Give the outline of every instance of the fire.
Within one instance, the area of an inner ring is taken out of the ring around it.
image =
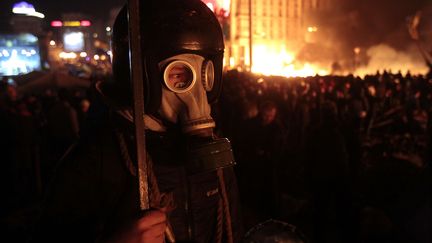
[[[263,45],[255,45],[253,51],[253,59],[252,72],[261,74],[266,75],[273,75],[289,77],[305,77],[319,75],[323,76],[328,74],[330,72],[317,66],[309,63],[298,64],[295,59],[295,55],[284,50],[280,52],[272,52],[268,50],[267,46]]]

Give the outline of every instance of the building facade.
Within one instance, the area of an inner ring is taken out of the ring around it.
[[[282,55],[294,52],[300,48],[305,42],[313,40],[313,33],[319,30],[313,21],[311,16],[316,12],[330,7],[331,0],[231,0],[229,21],[230,27],[230,34],[227,40],[227,47],[226,59],[229,58],[229,62],[228,66],[232,68],[237,67],[249,69],[251,66],[251,57],[252,59],[252,65],[260,61],[261,55],[265,54],[270,55]],[[290,59],[289,54],[286,59]]]

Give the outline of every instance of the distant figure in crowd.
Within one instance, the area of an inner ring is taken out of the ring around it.
[[[250,227],[261,221],[277,216],[276,213],[278,190],[277,184],[278,180],[278,169],[281,158],[284,145],[285,130],[278,117],[278,109],[274,102],[266,101],[260,107],[257,116],[245,121],[244,126],[238,136],[240,139],[238,146],[239,151],[238,156],[239,165],[238,166],[238,172],[240,192],[244,207],[245,220],[245,224]]]
[[[88,115],[87,113],[88,113],[91,103],[90,103],[89,99],[84,98],[84,99],[81,100],[79,104],[78,117],[80,130],[83,127]]]
[[[318,242],[329,242],[336,243],[341,242],[346,242],[348,236],[353,237],[349,234],[348,227],[351,223],[348,219],[350,202],[348,195],[349,191],[348,170],[348,157],[344,139],[337,120],[337,109],[335,103],[326,100],[322,105],[320,110],[321,116],[319,124],[312,130],[306,144],[305,153],[306,161],[305,174],[312,196],[314,211],[314,227],[313,238]]]
[[[2,174],[2,192],[6,192],[6,199],[1,201],[8,203],[17,204],[27,201],[33,197],[36,193],[35,176],[35,149],[37,137],[36,134],[36,123],[26,104],[18,98],[18,93],[15,86],[6,83],[2,83],[0,98],[0,143]]]
[[[77,110],[71,105],[71,95],[69,90],[63,88],[58,91],[58,98],[48,111],[47,116],[47,130],[48,148],[50,157],[46,169],[47,169],[48,177],[57,162],[63,155],[66,151],[79,136],[79,123]]]

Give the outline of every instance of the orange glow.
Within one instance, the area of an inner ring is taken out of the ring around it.
[[[230,7],[230,0],[202,0],[213,12],[223,9],[225,13],[225,17],[227,17],[229,15]]]
[[[314,26],[311,26],[307,28],[307,31],[310,32],[317,32],[318,30],[318,28]]]
[[[272,53],[266,45],[254,45],[253,63],[252,72],[261,74],[266,75],[273,75],[289,77],[305,77],[319,75],[323,76],[329,74],[329,71],[318,67],[312,64],[308,63],[297,64],[295,60],[295,55],[291,53],[284,51],[277,53],[276,52]]]
[[[354,53],[358,55],[361,51],[361,48],[359,47],[355,47],[354,49]]]
[[[63,26],[72,27],[79,27],[81,25],[80,21],[64,21],[63,24]]]

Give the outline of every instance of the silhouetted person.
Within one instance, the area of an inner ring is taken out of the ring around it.
[[[2,199],[0,203],[0,231],[4,239],[13,238],[17,243],[21,239],[28,219],[24,216],[20,217],[16,217],[17,213],[23,212],[22,208],[28,208],[34,201],[37,195],[36,193],[35,154],[34,150],[36,142],[35,130],[35,123],[33,117],[26,104],[19,97],[15,86],[7,84],[2,84],[0,91],[0,191],[2,194]]]
[[[347,242],[345,238],[349,234],[345,227],[351,223],[347,221],[348,206],[349,202],[348,197],[347,179],[348,175],[348,159],[346,151],[344,139],[338,126],[336,105],[332,102],[325,101],[321,107],[321,118],[320,122],[316,128],[312,130],[306,144],[305,152],[306,162],[306,177],[313,197],[315,230],[314,237],[318,242]]]
[[[216,125],[211,115],[210,103],[216,100],[222,84],[222,69],[224,44],[222,30],[212,11],[202,1],[153,0],[141,2],[139,12],[141,39],[137,41],[144,51],[138,54],[129,49],[129,29],[135,27],[129,20],[128,5],[124,6],[115,20],[112,37],[113,51],[113,80],[109,82],[98,82],[94,88],[95,94],[85,127],[74,145],[59,163],[33,236],[33,242],[79,242],[160,243],[165,242],[164,232],[171,229],[177,242],[239,242],[242,235],[237,186],[232,167],[234,163],[229,140],[215,137],[213,132]],[[134,97],[130,80],[131,74],[129,59],[131,53],[142,55],[144,78],[133,81],[144,86],[145,100]],[[136,158],[138,145],[149,154],[142,162],[148,165],[144,172]],[[144,132],[134,130],[139,123],[145,125],[145,146],[135,140],[136,135]],[[141,172],[148,175],[148,192],[137,182]],[[146,107],[142,118],[134,110],[138,102],[144,102]],[[76,130],[70,129],[65,138],[73,138]],[[149,197],[149,209],[143,202],[144,197]],[[71,109],[61,109],[66,115]]]
[[[252,225],[266,219],[277,216],[277,198],[278,190],[277,185],[278,181],[277,174],[277,170],[281,158],[284,141],[285,130],[278,117],[278,110],[275,104],[270,101],[266,101],[261,106],[257,116],[246,121],[244,125],[244,132],[242,138],[240,150],[242,155],[239,159],[239,180],[241,196],[245,210],[246,224]]]
[[[58,99],[49,110],[47,114],[47,128],[49,160],[46,166],[46,175],[44,176],[50,177],[51,171],[60,158],[61,158],[68,148],[79,136],[79,122],[77,112],[70,103],[70,94],[68,90],[64,89],[60,89],[58,92]]]

